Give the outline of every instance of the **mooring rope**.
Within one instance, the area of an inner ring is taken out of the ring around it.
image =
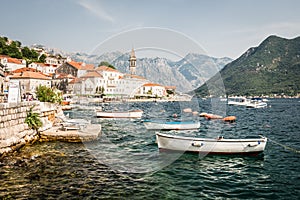
[[[269,141],[274,143],[282,147],[287,150],[292,151],[292,152],[300,154],[300,150],[298,150],[294,148],[281,144],[275,141],[270,139],[269,137],[268,139]]]

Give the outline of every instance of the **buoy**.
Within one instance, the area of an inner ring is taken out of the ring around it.
[[[222,119],[223,117],[219,115],[209,114],[208,114],[204,117],[209,120],[212,119]]]
[[[193,115],[197,115],[199,113],[197,111],[193,111],[192,113]]]
[[[202,113],[201,114],[200,112],[199,117],[204,117],[208,114],[204,112]]]
[[[178,117],[176,113],[174,115],[173,113],[173,118],[177,118]]]
[[[184,111],[182,112],[191,113],[192,111],[192,109],[190,108],[186,108],[182,110]]]
[[[231,123],[236,121],[236,117],[234,116],[228,116],[222,119],[227,122],[231,122]]]

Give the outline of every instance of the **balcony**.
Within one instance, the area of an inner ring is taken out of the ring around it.
[[[108,82],[107,87],[116,87],[116,84],[110,83],[109,84]]]

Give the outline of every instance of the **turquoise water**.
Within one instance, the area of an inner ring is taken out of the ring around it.
[[[272,99],[268,103],[271,107],[264,109],[249,109],[242,107],[226,107],[227,115],[235,115],[238,120],[234,123],[226,123],[218,121],[210,121],[194,116],[190,113],[182,113],[178,111],[189,106],[196,109],[195,105],[172,103],[134,103],[123,105],[105,105],[105,107],[122,107],[143,109],[145,113],[142,120],[110,120],[97,119],[93,110],[75,110],[66,113],[71,117],[91,119],[93,123],[101,123],[103,128],[103,134],[101,139],[92,143],[78,144],[55,142],[36,143],[25,147],[12,155],[0,161],[0,198],[23,199],[299,199],[300,195],[300,135],[299,115],[300,105],[299,99]],[[270,139],[262,156],[256,157],[234,156],[202,156],[194,154],[171,154],[159,153],[155,141],[155,132],[145,130],[143,120],[152,119],[161,119],[172,121],[174,112],[182,119],[201,120],[201,126],[199,131],[192,131],[172,132],[171,134],[190,136],[214,137],[220,135],[229,138],[238,138],[255,135],[264,135]],[[199,112],[209,112],[213,109],[209,100],[199,102]]]

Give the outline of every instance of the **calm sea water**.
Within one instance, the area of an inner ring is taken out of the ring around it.
[[[243,107],[227,107],[224,103],[220,102],[221,107],[213,108],[210,100],[193,103],[139,103],[104,105],[112,109],[137,108],[145,110],[143,120],[105,120],[95,118],[93,107],[87,107],[66,112],[71,118],[83,118],[90,119],[94,123],[102,124],[103,134],[101,139],[92,143],[78,144],[55,142],[36,143],[25,147],[12,155],[0,161],[0,199],[7,199],[168,199],[289,199],[300,199],[300,113],[300,99],[273,99],[268,102],[270,107],[263,109],[247,109]],[[183,155],[159,153],[155,141],[155,131],[146,131],[142,122],[146,119],[154,119],[171,120],[174,112],[182,119],[192,119],[201,121],[201,127],[199,131],[169,133],[188,136],[215,137],[219,135],[229,138],[238,138],[255,135],[264,135],[270,139],[263,156],[256,157],[234,156],[201,156],[194,154],[181,154]],[[179,112],[184,108],[190,107],[201,112],[218,112],[225,108],[228,115],[233,115],[237,116],[237,122],[231,124],[218,121],[207,121],[187,113]]]

